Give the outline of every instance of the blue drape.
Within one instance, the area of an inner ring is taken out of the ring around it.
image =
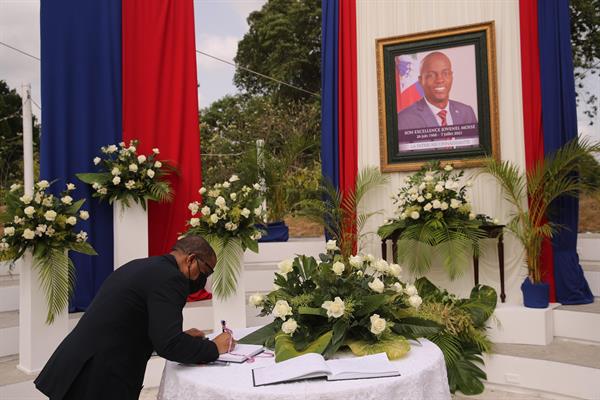
[[[322,111],[321,120],[321,150],[322,172],[323,177],[329,180],[335,187],[339,187],[339,162],[338,127],[338,36],[339,12],[337,0],[322,0],[322,39],[321,58],[322,76],[321,87],[321,107]]]
[[[90,211],[91,218],[87,221],[80,221],[77,228],[87,231],[91,242],[100,256],[91,257],[72,252],[70,254],[76,266],[77,282],[75,293],[70,305],[70,311],[85,310],[104,280],[113,270],[113,241],[112,208],[105,203],[101,204],[92,199],[89,188],[75,178],[74,173],[92,171],[92,159],[97,155],[100,146],[119,142],[121,137],[121,0],[86,1],[76,0],[41,1],[40,19],[41,31],[41,70],[43,117],[41,147],[41,178],[51,180],[57,179],[55,191],[60,192],[68,181],[77,185],[74,198],[87,198],[84,208]]]
[[[575,96],[574,75],[570,39],[569,8],[568,0],[559,0],[551,1],[539,0],[538,5],[538,19],[542,105],[542,115],[544,135],[544,154],[555,151],[569,141],[577,137],[577,122]],[[557,301],[563,304],[583,304],[593,302],[593,296],[581,268],[576,250],[578,226],[578,199],[566,197],[556,201],[555,213],[549,216],[552,221],[564,227],[553,239],[555,284]]]

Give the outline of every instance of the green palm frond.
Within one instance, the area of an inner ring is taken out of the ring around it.
[[[213,290],[216,296],[221,299],[226,299],[236,292],[240,272],[243,267],[240,263],[243,255],[242,241],[238,238],[230,238],[224,239],[214,234],[204,236],[215,252],[217,258],[217,262],[213,276]]]
[[[173,198],[173,194],[171,190],[170,183],[167,181],[157,181],[149,187],[150,193],[154,200],[162,203],[166,202],[170,202]]]
[[[51,248],[46,251],[45,257],[34,257],[34,265],[39,273],[42,289],[46,294],[48,308],[47,323],[51,324],[56,316],[66,309],[69,299],[73,294],[75,278],[75,268],[66,251]]]
[[[446,364],[448,370],[452,369],[455,363],[460,359],[461,349],[461,345],[460,340],[456,337],[444,332],[441,332],[427,337],[429,340],[437,345],[440,349],[444,355],[445,360]]]

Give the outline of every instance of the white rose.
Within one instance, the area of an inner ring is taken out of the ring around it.
[[[462,204],[463,203],[459,200],[455,199],[451,199],[450,206],[450,207],[454,209],[459,208]]]
[[[448,209],[448,205],[445,201],[440,204],[440,209],[442,210],[446,210]]]
[[[107,193],[107,188],[102,187],[97,190],[97,191],[99,194],[106,195]]]
[[[85,220],[89,219],[89,212],[87,211],[81,210],[79,213],[79,215],[80,219]]]
[[[424,178],[424,181],[427,182],[431,182],[433,180],[433,176],[428,173]]]
[[[425,196],[426,199],[430,199],[432,198],[432,194],[430,193],[426,193]]]
[[[332,251],[339,250],[339,249],[337,245],[336,240],[328,240],[326,244],[326,250],[328,251]]]
[[[382,318],[377,314],[373,314],[370,318],[371,326],[370,325],[370,330],[373,334],[378,335],[382,333],[385,330],[386,326],[386,320]]]
[[[287,259],[278,263],[279,272],[280,274],[285,276],[285,275],[293,270],[293,259]]]
[[[421,305],[422,301],[422,299],[420,296],[416,295],[409,297],[409,303],[412,307],[417,308]]]
[[[474,220],[476,218],[476,214],[474,213],[469,213],[469,220]]]
[[[25,220],[17,216],[14,216],[13,222],[16,224],[21,225],[23,224],[24,221]]]
[[[24,204],[30,204],[33,199],[32,196],[28,195],[23,195],[25,196],[20,197],[20,201]]]
[[[15,232],[15,228],[13,227],[5,227],[4,230],[4,234],[8,236],[13,236]]]
[[[399,282],[395,282],[391,287],[392,289],[398,293],[401,293],[403,290],[402,284]]]
[[[235,229],[233,228],[234,224],[230,221],[225,223],[225,229],[231,231],[232,231]]]
[[[391,275],[395,277],[399,277],[402,271],[402,267],[400,265],[393,263],[395,264],[390,264],[388,269],[390,274]]]
[[[130,180],[125,183],[125,187],[129,190],[130,190],[135,186],[136,182],[132,180]]]
[[[111,145],[107,147],[107,153],[113,153],[117,151],[118,149],[116,145]]]
[[[377,278],[376,277],[373,281],[368,283],[368,286],[374,291],[378,293],[382,293],[383,292],[385,287],[383,282]]]
[[[428,203],[422,208],[426,211],[430,211],[432,208],[432,204],[430,203]]]
[[[383,273],[387,271],[388,269],[388,264],[386,260],[380,259],[381,260],[377,260],[373,265],[376,271]]]
[[[115,176],[112,180],[112,182],[114,185],[118,185],[121,181],[121,178],[119,176]]]
[[[41,192],[37,192],[35,196],[34,201],[38,204],[40,204],[42,200],[43,193]]]
[[[229,178],[229,182],[232,182],[239,181],[239,177],[237,175],[233,175]]]
[[[226,188],[228,188],[232,185],[227,181],[223,183],[223,187]]]
[[[198,218],[191,218],[189,222],[190,226],[195,227],[199,226],[200,224],[200,219]]]
[[[215,204],[220,208],[224,208],[226,205],[226,201],[223,196],[218,196],[215,201]]]
[[[54,221],[57,215],[57,213],[53,210],[49,210],[45,212],[44,217],[47,221]]]
[[[287,315],[292,315],[292,309],[289,305],[287,301],[283,300],[278,300],[275,305],[273,309],[273,315],[277,318],[281,318],[283,321]]]
[[[367,262],[372,263],[375,261],[375,257],[371,254],[367,254],[364,258]]]
[[[298,326],[297,322],[294,319],[290,318],[282,324],[282,331],[287,334],[293,335],[293,334],[296,330]]]
[[[71,216],[67,218],[65,222],[70,225],[74,226],[77,222],[77,221],[76,217],[72,216]]]
[[[241,215],[242,215],[246,218],[250,218],[249,217],[251,213],[249,209],[245,208],[243,210],[242,208]]]
[[[27,240],[30,240],[34,238],[35,237],[35,233],[34,231],[27,228],[28,229],[25,229],[22,235],[23,238]]]
[[[432,207],[435,209],[439,209],[441,206],[441,202],[438,200],[436,199],[432,201]]]
[[[19,189],[22,186],[19,184],[12,184],[10,187],[10,192],[13,192]]]
[[[79,242],[84,242],[87,240],[88,236],[88,234],[84,231],[80,231],[76,236],[76,241]],[[50,230],[51,228],[47,229]]]
[[[193,202],[188,204],[188,208],[190,211],[192,215],[194,215],[198,213],[199,209],[199,205],[197,202]]]
[[[24,213],[29,217],[31,217],[35,212],[35,208],[31,206],[29,206],[24,209]]]
[[[260,190],[261,186],[257,183],[255,183],[254,182],[253,187],[255,190]]]
[[[155,172],[151,169],[148,169],[146,173],[149,178],[153,178],[155,176]]]
[[[418,196],[417,198],[417,202],[421,203],[425,201],[425,198],[422,196]]]
[[[137,157],[138,163],[142,163],[146,161],[146,156],[144,155],[140,155]]]
[[[440,184],[437,184],[434,189],[437,192],[443,192],[444,190],[444,186]]]
[[[452,171],[453,169],[452,165],[448,164],[444,167],[445,172],[446,171]]]
[[[118,167],[114,167],[111,171],[111,173],[113,176],[117,176],[121,174],[121,172],[119,168]]]
[[[253,240],[258,240],[262,238],[262,234],[258,231],[257,231],[251,235],[250,238]]]
[[[456,187],[457,185],[452,181],[448,180],[445,184],[445,188],[448,189],[452,189]]]
[[[260,216],[262,212],[262,208],[260,207],[256,208],[255,207],[254,212],[255,216]]]
[[[250,295],[249,302],[250,304],[256,307],[261,307],[264,302],[264,296],[260,294]]]
[[[201,210],[202,215],[210,215],[211,211],[210,207],[206,206],[204,206]]]
[[[159,161],[155,161],[154,166],[156,168],[160,168],[162,167],[162,163]]]
[[[219,218],[216,214],[212,214],[210,217],[210,220],[211,222],[216,224],[219,220]]]
[[[413,285],[407,285],[405,289],[405,293],[409,296],[413,296],[418,295],[418,291],[416,287]]]
[[[101,162],[101,158],[99,157],[95,157],[93,160],[94,165],[97,165]]]
[[[415,211],[413,211],[412,213],[411,211],[410,217],[415,220],[419,219],[420,216],[419,212]]]
[[[406,213],[405,214],[404,212],[400,214],[400,219],[402,220],[406,219],[407,216]]]
[[[43,189],[45,189],[49,187],[49,182],[46,180],[42,180],[37,183],[38,188]]]
[[[335,297],[334,301],[326,301],[322,304],[322,308],[326,309],[328,317],[338,318],[344,315],[345,309],[345,305],[343,301],[342,301],[340,297]]]
[[[237,194],[235,193],[231,193],[230,196],[231,200],[234,200],[235,201],[237,197]]]
[[[158,148],[153,148],[152,150],[154,154],[159,154],[160,152]]]
[[[207,189],[205,187],[201,187],[198,192],[200,193],[198,194],[204,195],[202,194],[206,193]]]
[[[356,268],[360,268],[362,266],[363,260],[362,256],[358,255],[354,256],[349,257],[349,261],[350,265]]]
[[[337,275],[339,276],[342,275],[342,274],[345,269],[345,267],[343,263],[338,261],[334,263],[332,267],[332,271]]]
[[[137,164],[130,164],[128,167],[129,171],[133,172],[137,172],[138,171],[138,167]]]

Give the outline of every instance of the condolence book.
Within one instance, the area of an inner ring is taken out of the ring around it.
[[[239,363],[243,363],[250,358],[264,351],[264,347],[260,345],[242,344],[236,344],[235,348],[228,353],[221,354],[218,359],[218,361],[225,362]]]
[[[254,386],[260,386],[314,378],[325,377],[328,381],[358,379],[399,376],[400,374],[389,361],[385,353],[381,353],[367,356],[341,359],[325,360],[322,355],[315,353],[309,353],[267,367],[252,369]]]

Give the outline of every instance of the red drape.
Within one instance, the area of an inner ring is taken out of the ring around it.
[[[542,108],[538,35],[538,5],[536,0],[521,0],[519,6],[520,10],[521,58],[524,133],[526,162],[527,170],[531,169],[537,161],[544,158],[544,147],[542,117]],[[542,246],[541,263],[544,281],[550,284],[550,302],[556,302],[553,266],[553,256],[551,242],[545,239]]]
[[[200,150],[193,4],[192,0],[127,0],[122,2],[123,103],[123,140],[140,139],[139,151],[147,155],[155,146],[160,149],[160,159],[168,160],[178,168],[180,175],[172,178],[172,185],[175,195],[172,203],[164,204],[151,203],[149,209],[149,255],[163,254],[168,251],[185,228],[185,221],[188,217],[188,202],[198,198],[197,191],[201,184]]]
[[[356,33],[356,5],[355,0],[342,0],[339,5],[339,28],[338,36],[339,40],[338,51],[339,62],[338,77],[338,83],[339,107],[338,111],[339,141],[339,188],[342,194],[354,190],[357,173],[358,156],[357,147],[358,128],[357,123],[357,56]],[[353,250],[356,251],[356,243],[353,243]],[[353,216],[354,221],[357,216]]]

